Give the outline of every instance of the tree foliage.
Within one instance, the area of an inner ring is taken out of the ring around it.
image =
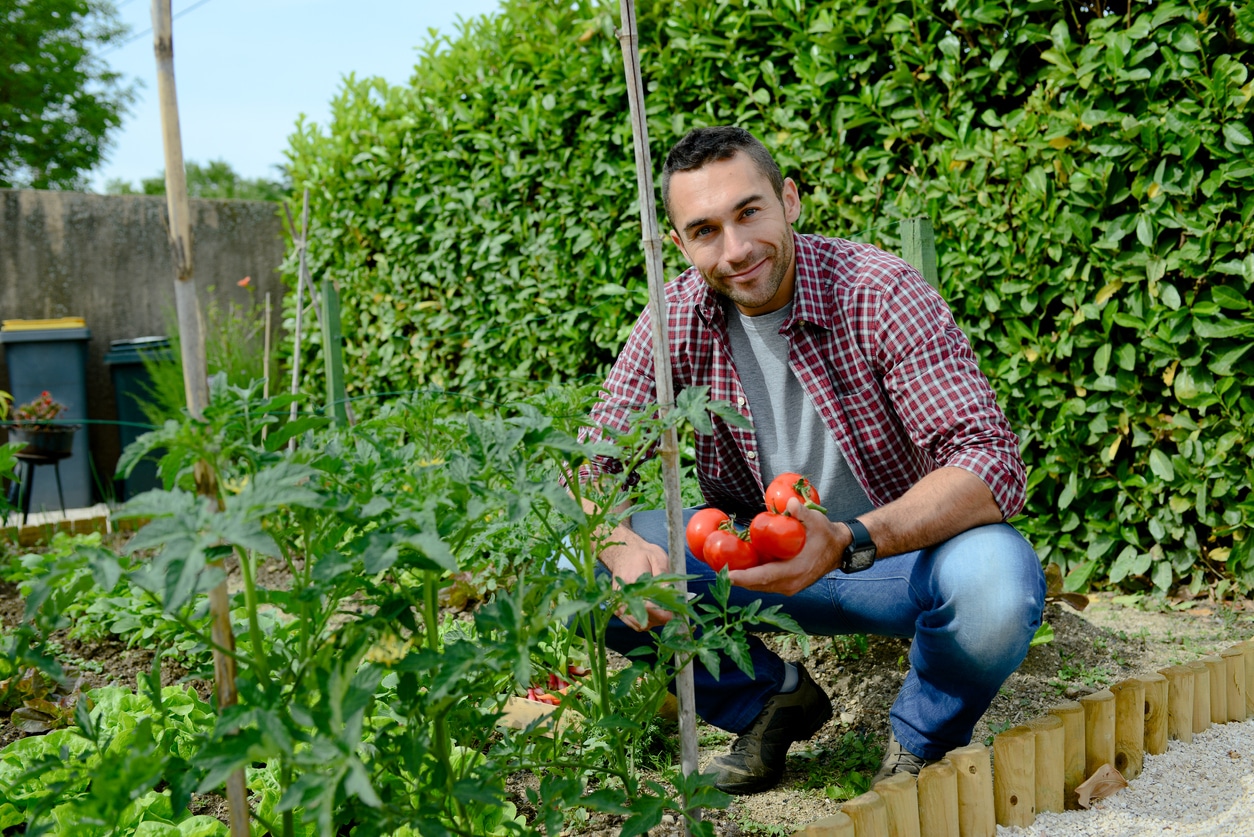
[[[117,42],[126,32],[109,0],[0,0],[0,129],[0,188],[76,189],[85,186],[85,174],[103,161],[110,133],[120,125],[126,108],[133,98],[133,86],[123,84],[119,73],[110,71],[98,56],[101,47]]]
[[[895,220],[926,213],[935,223],[942,287],[1019,432],[1030,471],[1029,505],[1019,521],[1046,560],[1062,564],[1074,589],[1099,581],[1158,591],[1226,579],[1254,582],[1251,538],[1254,419],[1251,287],[1254,283],[1254,140],[1250,128],[1254,10],[1247,2],[1129,3],[889,0],[640,4],[640,45],[655,169],[675,139],[694,126],[736,122],[758,134],[802,188],[804,230],[872,241],[895,250]],[[312,269],[341,285],[351,393],[443,387],[507,398],[557,380],[601,376],[647,297],[615,3],[506,0],[499,15],[470,22],[456,37],[428,44],[408,85],[349,78],[325,128],[302,123],[289,150],[295,186],[313,193]]]
[[[263,178],[246,178],[239,174],[224,160],[215,160],[202,165],[190,160],[184,166],[188,196],[194,198],[280,201],[289,196],[290,188],[285,182]],[[132,194],[165,195],[165,177],[164,170],[156,176],[142,179],[138,189],[131,183],[120,178],[112,179],[106,183],[105,190],[107,194]]]

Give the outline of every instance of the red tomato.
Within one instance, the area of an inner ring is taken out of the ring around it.
[[[727,514],[715,508],[706,508],[696,512],[690,519],[685,532],[688,547],[698,559],[704,560],[704,547],[707,537],[730,518]]]
[[[773,560],[787,560],[796,556],[804,546],[806,539],[805,525],[795,518],[787,515],[762,512],[755,516],[749,528],[751,543],[761,557]]]
[[[708,536],[705,543],[705,562],[717,571],[725,567],[731,570],[747,569],[756,566],[761,562],[751,543],[735,532],[720,528]]]
[[[784,472],[775,477],[769,485],[764,495],[765,505],[769,511],[781,514],[786,511],[787,503],[790,498],[795,497],[804,504],[818,507],[820,503],[818,492],[806,478],[794,472]]]

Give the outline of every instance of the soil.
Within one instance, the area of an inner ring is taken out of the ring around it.
[[[1033,648],[1017,672],[1010,677],[975,730],[974,740],[988,742],[995,733],[1043,715],[1052,706],[1130,677],[1217,652],[1254,635],[1254,601],[1244,600],[1219,606],[1203,601],[1176,601],[1169,607],[1138,607],[1132,599],[1093,594],[1082,613],[1059,601],[1047,604],[1045,619],[1054,630],[1054,640]],[[909,641],[870,637],[863,642],[850,638],[813,638],[806,656],[794,638],[774,639],[785,658],[802,662],[831,697],[837,714],[812,740],[791,748],[783,782],[771,791],[734,799],[728,809],[705,812],[719,836],[792,834],[806,824],[838,811],[840,802],[828,798],[827,788],[841,779],[841,766],[848,757],[849,732],[877,757],[886,740],[888,709],[904,678]],[[69,678],[81,677],[81,690],[112,684],[134,687],[137,676],[151,671],[151,654],[113,639],[86,644],[61,637],[61,657]],[[14,625],[22,619],[24,605],[16,588],[0,582],[0,625]],[[701,762],[703,766],[730,743],[730,737],[701,724]],[[619,832],[615,820],[596,818],[565,833],[582,837],[608,837]],[[163,682],[189,681],[188,672],[167,663],[162,666]],[[0,721],[0,748],[24,734],[6,720]],[[212,796],[198,801],[199,812],[214,812],[222,800]],[[658,837],[680,834],[678,825],[665,823],[652,833]],[[528,809],[520,780],[515,801],[521,811]],[[209,683],[191,677],[190,683],[207,697]]]

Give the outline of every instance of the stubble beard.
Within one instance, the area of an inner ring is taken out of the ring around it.
[[[774,298],[794,261],[794,249],[790,234],[781,247],[767,245],[753,253],[750,258],[745,260],[742,270],[757,264],[765,258],[772,259],[770,271],[755,287],[740,287],[732,285],[725,281],[725,277],[740,272],[734,269],[728,272],[720,271],[704,274],[704,279],[712,291],[728,299],[738,306],[751,310],[765,306]]]

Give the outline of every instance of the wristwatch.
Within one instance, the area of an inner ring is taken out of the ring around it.
[[[845,549],[842,557],[841,570],[846,573],[858,572],[869,568],[874,562],[876,558],[876,547],[866,527],[862,522],[855,518],[841,522],[851,531],[852,541]]]

